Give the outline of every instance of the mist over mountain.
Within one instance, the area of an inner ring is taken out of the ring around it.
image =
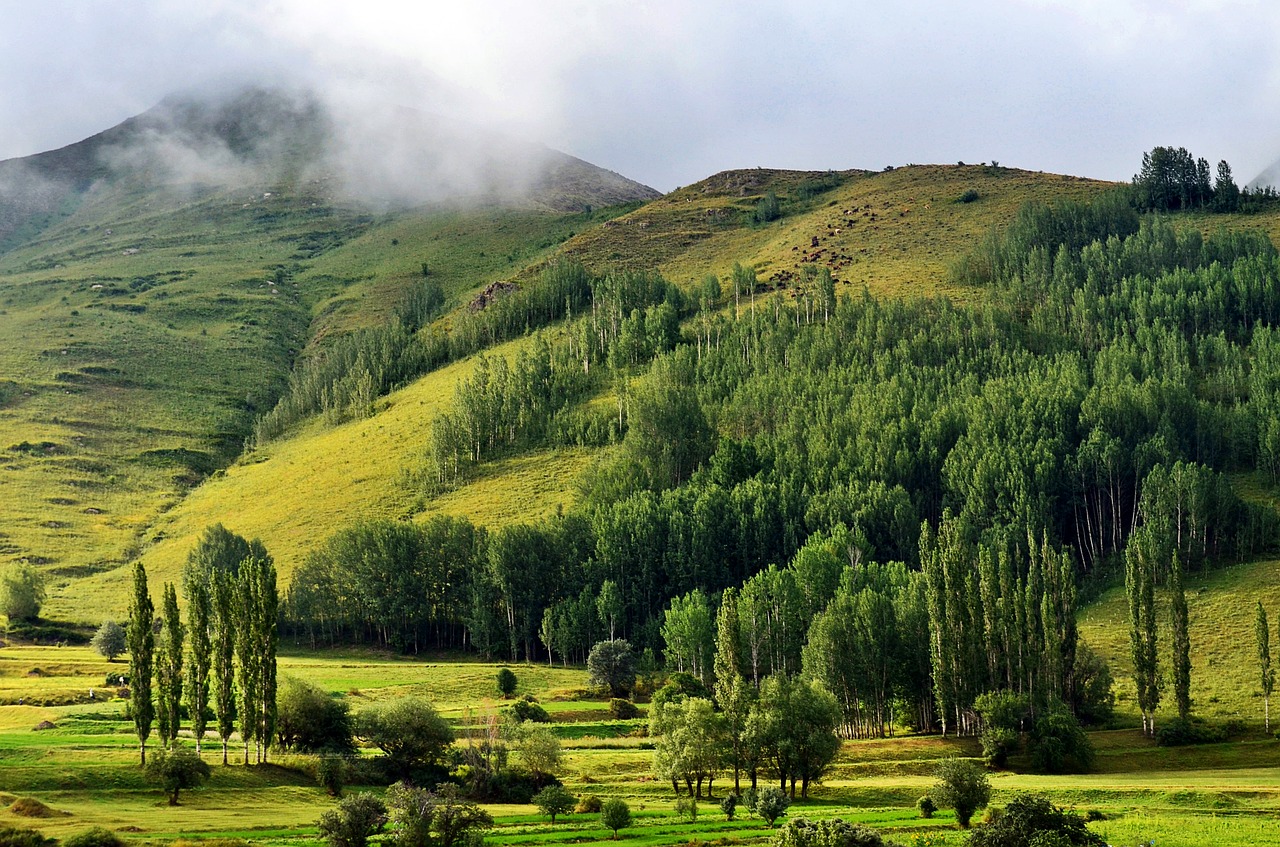
[[[484,205],[565,211],[659,196],[653,189],[543,145],[509,137],[490,128],[406,108],[370,103],[367,98],[324,95],[305,90],[245,88],[228,92],[173,95],[143,113],[75,144],[27,157],[0,162],[0,250],[36,232],[95,185],[125,184],[172,191],[244,187],[283,188],[305,182],[336,200],[380,209],[423,206]]]

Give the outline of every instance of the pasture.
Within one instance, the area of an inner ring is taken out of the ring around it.
[[[224,768],[211,734],[204,749],[214,775],[204,788],[183,793],[181,807],[169,807],[161,793],[143,779],[125,703],[103,684],[108,673],[126,669],[122,660],[109,664],[86,648],[11,646],[0,650],[0,826],[32,826],[61,838],[94,826],[106,826],[139,845],[195,838],[243,838],[259,844],[304,847],[319,843],[314,822],[335,802],[315,784],[313,757],[276,754],[270,766],[246,767],[236,762]],[[1280,843],[1280,742],[1257,731],[1231,743],[1162,749],[1130,728],[1093,732],[1098,761],[1093,774],[1056,776],[1001,771],[991,774],[995,805],[1022,791],[1045,792],[1058,804],[1102,817],[1091,826],[1113,845],[1134,845],[1154,838],[1157,844],[1186,847]],[[515,666],[519,694],[534,694],[548,711],[566,753],[560,776],[573,794],[624,797],[633,809],[633,825],[622,832],[622,842],[655,847],[702,842],[731,845],[767,842],[772,832],[745,808],[730,822],[715,802],[702,800],[695,822],[676,816],[670,786],[653,777],[644,717],[626,722],[610,716],[606,700],[588,691],[584,669],[524,664]],[[943,757],[979,755],[976,739],[904,736],[889,739],[846,742],[825,781],[786,813],[791,816],[838,817],[871,825],[904,845],[959,845],[966,839],[947,810],[926,821],[918,816],[914,802],[933,784],[932,770]],[[494,681],[499,664],[448,657],[400,657],[359,649],[307,652],[283,646],[279,673],[302,678],[346,699],[355,711],[370,703],[410,695],[428,697],[454,726],[463,745],[470,725],[502,708]],[[490,805],[497,824],[486,840],[495,845],[604,844],[612,839],[595,814],[569,814],[552,825],[530,805]],[[15,799],[36,798],[51,809],[47,817],[27,818],[10,810]],[[731,772],[715,781],[716,800],[732,787]]]

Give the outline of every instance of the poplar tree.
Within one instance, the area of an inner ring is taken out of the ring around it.
[[[1132,537],[1125,550],[1126,580],[1126,591],[1129,609],[1131,653],[1138,704],[1142,715],[1144,733],[1154,734],[1154,712],[1159,703],[1160,697],[1156,643],[1156,625],[1154,609],[1154,577],[1152,563],[1144,548],[1145,532]]]
[[[130,708],[140,746],[140,758],[142,766],[146,764],[146,745],[155,715],[151,689],[155,644],[155,637],[152,629],[154,613],[154,607],[148,592],[146,572],[141,562],[134,562],[134,589],[127,630],[130,659]]]
[[[211,573],[211,601],[210,605],[212,692],[218,734],[222,744],[223,764],[228,764],[228,744],[235,727],[235,690],[234,683],[236,634],[238,630],[235,612],[235,595],[233,579],[230,571],[219,570]]]
[[[163,590],[163,615],[161,636],[157,650],[156,673],[158,718],[157,723],[161,742],[167,748],[171,747],[179,732],[183,682],[182,676],[184,635],[174,583],[166,583]]]
[[[1173,677],[1175,700],[1179,717],[1184,721],[1188,719],[1191,705],[1190,688],[1191,661],[1190,656],[1189,619],[1184,587],[1183,566],[1180,556],[1175,553],[1172,559],[1170,580],[1171,598],[1171,625],[1173,656]]]
[[[259,696],[259,718],[258,737],[261,751],[260,758],[264,764],[267,760],[267,751],[274,739],[277,716],[277,661],[279,600],[276,571],[272,560],[268,557],[257,559],[256,581],[257,585],[256,595],[258,606],[255,617],[256,626],[255,637],[259,650],[260,675]]]
[[[193,580],[184,585],[187,602],[187,628],[189,652],[186,664],[187,674],[185,690],[189,716],[195,740],[197,753],[201,752],[202,742],[207,726],[206,714],[209,698],[209,678],[212,656],[212,647],[210,627],[211,603],[209,586],[203,582]]]
[[[1264,728],[1269,733],[1269,699],[1274,687],[1275,671],[1272,665],[1269,645],[1270,639],[1269,627],[1267,615],[1260,599],[1256,608],[1255,635],[1259,665],[1261,686],[1264,702]]]
[[[233,605],[233,618],[235,622],[235,650],[238,681],[238,696],[237,709],[239,728],[244,747],[244,764],[249,765],[251,744],[255,741],[258,721],[261,676],[259,646],[255,637],[254,613],[257,607],[255,596],[256,585],[253,576],[257,563],[254,557],[241,562],[235,581],[235,593]]]

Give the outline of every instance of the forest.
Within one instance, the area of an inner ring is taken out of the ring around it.
[[[1275,513],[1239,497],[1230,475],[1255,467],[1280,474],[1280,285],[1280,255],[1264,234],[1236,231],[1205,235],[1174,217],[1139,215],[1127,190],[1086,203],[1029,204],[1006,230],[982,240],[952,273],[984,295],[968,306],[942,299],[886,300],[835,289],[828,273],[813,268],[790,295],[760,296],[749,268],[685,294],[655,274],[588,275],[581,267],[559,263],[499,309],[473,312],[458,327],[468,338],[505,339],[522,327],[536,337],[514,360],[487,355],[439,422],[414,484],[438,492],[513,449],[564,444],[614,445],[584,479],[579,505],[546,521],[491,530],[445,516],[420,522],[366,521],[336,531],[297,570],[282,605],[287,632],[311,643],[372,642],[406,650],[459,646],[509,660],[583,661],[597,641],[625,636],[653,665],[661,661],[714,686],[717,648],[756,686],[774,674],[817,676],[838,698],[846,735],[879,735],[898,725],[974,731],[974,701],[988,690],[1014,691],[1041,705],[1061,701],[1083,716],[1099,706],[1099,683],[1109,672],[1075,634],[1075,599],[1134,571],[1157,583],[1271,550],[1277,530]],[[856,666],[834,667],[824,656],[858,655]]]

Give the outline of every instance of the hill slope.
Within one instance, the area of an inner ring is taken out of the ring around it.
[[[824,251],[819,261],[847,253],[859,259],[837,272],[850,292],[864,285],[881,294],[948,293],[965,298],[974,294],[949,288],[947,268],[974,240],[1033,197],[1084,197],[1108,184],[1056,176],[968,167],[938,166],[844,175],[841,184],[805,201],[798,196],[797,187],[827,175],[778,171],[727,172],[608,221],[577,219],[576,232],[557,251],[596,269],[657,266],[674,277],[699,280],[707,270],[725,278],[735,262],[758,265],[763,282],[759,297],[781,287],[772,275],[798,271],[816,234]],[[451,402],[456,381],[470,371],[463,362],[426,377],[381,402],[374,418],[333,429],[316,424],[210,479],[141,534],[144,562],[157,579],[174,579],[201,529],[217,521],[247,536],[261,536],[286,577],[326,533],[363,515],[418,516],[444,511],[493,526],[538,517],[575,502],[575,477],[591,463],[591,451],[534,454],[491,466],[476,480],[435,501],[422,501],[407,478],[421,463],[433,415]],[[407,217],[383,229],[372,229],[317,259],[299,279],[339,276],[350,280],[348,291],[367,291],[364,301],[344,294],[334,313],[319,320],[342,326],[368,314],[377,289],[395,278],[410,279],[413,269],[395,261],[389,238],[415,244],[421,256],[442,248],[436,237],[458,239],[475,226],[474,218],[460,217],[447,229],[428,235]],[[89,583],[67,585],[50,604],[50,611],[81,618],[94,608],[87,601],[120,577],[106,572]],[[771,224],[751,224],[748,213],[770,189],[783,199],[785,215]],[[511,277],[532,278],[542,260],[527,254],[506,266]],[[695,238],[682,235],[694,221],[719,216],[726,220]],[[833,219],[856,206],[868,214],[837,234]],[[930,208],[902,213],[904,200],[923,197]],[[952,203],[968,187],[980,192],[976,203]],[[522,341],[502,348],[511,356]],[[806,250],[790,250],[802,239]]]

